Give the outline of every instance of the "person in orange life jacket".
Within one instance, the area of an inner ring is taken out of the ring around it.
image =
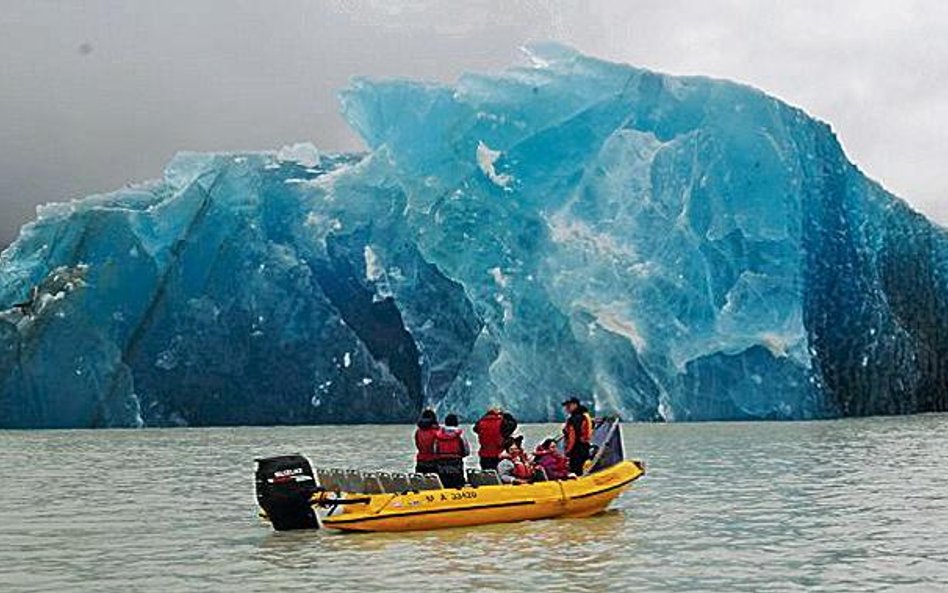
[[[522,448],[522,441],[523,437],[517,437],[509,440],[506,449],[501,454],[497,469],[498,475],[502,483],[507,484],[525,484],[530,483],[534,473],[534,469],[532,464],[527,457]]]
[[[568,459],[558,450],[555,439],[548,438],[539,445],[535,451],[533,457],[535,465],[543,468],[549,480],[560,480],[570,477],[570,472]]]
[[[506,440],[511,438],[518,425],[517,420],[509,413],[503,412],[498,408],[492,407],[475,424],[474,431],[478,436],[480,465],[482,470],[496,469]]]
[[[578,476],[582,475],[584,463],[589,459],[593,429],[593,422],[588,410],[576,397],[571,397],[562,404],[568,416],[563,429],[565,439],[564,452],[569,461],[569,470]]]
[[[444,424],[435,435],[434,450],[437,457],[438,473],[445,488],[461,488],[465,482],[463,459],[470,453],[469,447],[463,435],[463,431],[458,426],[458,417],[454,414],[448,414],[445,418]]]
[[[433,410],[427,409],[422,412],[417,423],[414,438],[416,449],[416,463],[415,472],[420,473],[438,473],[437,455],[434,450],[435,440],[439,427],[436,415]]]

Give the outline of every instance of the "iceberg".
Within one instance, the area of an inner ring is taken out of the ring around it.
[[[343,113],[368,146],[364,154],[335,154],[306,143],[254,153],[178,154],[159,180],[80,200],[44,206],[0,257],[0,428],[406,422],[427,405],[474,419],[489,404],[503,405],[524,420],[554,420],[567,394],[591,401],[597,411],[645,421],[827,418],[854,415],[915,413],[948,409],[948,234],[861,173],[846,157],[829,126],[758,90],[727,81],[666,75],[596,59],[557,44],[528,47],[529,59],[498,73],[463,75],[454,85],[357,79],[340,95]]]

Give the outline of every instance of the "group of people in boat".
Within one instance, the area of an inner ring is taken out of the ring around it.
[[[567,416],[563,429],[563,448],[561,452],[556,439],[547,438],[538,445],[531,455],[523,447],[523,436],[517,434],[518,423],[512,414],[497,407],[490,408],[472,427],[478,441],[478,456],[481,469],[496,470],[501,481],[506,484],[524,484],[532,482],[541,471],[550,480],[566,479],[581,475],[590,456],[593,431],[593,421],[588,409],[574,396],[562,403]],[[432,409],[422,411],[414,435],[416,450],[416,473],[438,473],[445,488],[459,488],[465,484],[464,459],[472,453],[456,414],[447,414],[441,424]]]

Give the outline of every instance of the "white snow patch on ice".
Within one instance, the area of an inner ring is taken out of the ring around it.
[[[320,162],[320,156],[318,151],[312,143],[306,142],[302,143],[296,143],[291,146],[285,146],[280,149],[277,154],[277,160],[284,162],[294,162],[304,167],[310,168],[319,166]]]
[[[319,227],[323,225],[326,221],[325,217],[315,211],[308,212],[308,214],[304,223],[304,226],[309,227]]]
[[[527,46],[521,46],[520,49],[527,59],[532,67],[538,69],[549,68],[551,62],[536,54],[534,50]]]
[[[601,311],[595,315],[598,325],[611,332],[622,336],[628,339],[632,344],[637,352],[641,353],[645,348],[646,342],[640,333],[634,322],[612,311]]]
[[[493,183],[499,187],[506,189],[514,179],[510,174],[498,174],[495,167],[495,162],[504,154],[500,151],[494,150],[487,146],[483,141],[479,141],[476,151],[476,157],[478,165],[481,170],[488,178]]]
[[[497,285],[503,288],[507,287],[509,281],[509,277],[504,274],[502,270],[498,267],[494,267],[489,270],[489,272],[493,278]]]
[[[547,219],[547,223],[554,242],[562,244],[574,244],[580,248],[623,260],[634,260],[638,258],[633,246],[621,243],[609,234],[595,230],[586,223],[572,218],[564,213],[559,213]]]
[[[377,255],[371,247],[367,245],[364,248],[364,255],[366,270],[366,279],[370,281],[378,281],[384,276],[384,269]]]
[[[765,332],[760,335],[760,341],[761,345],[768,349],[775,358],[785,358],[788,354],[789,346],[785,337],[773,332]]]

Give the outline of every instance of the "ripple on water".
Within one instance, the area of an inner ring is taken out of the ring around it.
[[[506,590],[739,591],[948,591],[948,465],[944,461],[948,438],[948,415],[927,416],[806,423],[754,423],[626,426],[627,449],[648,461],[649,474],[606,513],[590,519],[534,522],[422,533],[343,535],[326,532],[273,533],[254,516],[252,458],[295,450],[308,453],[316,464],[375,468],[405,467],[410,455],[410,427],[326,427],[24,432],[0,432],[0,583],[3,591],[300,591],[425,590],[445,588],[454,591]],[[557,429],[548,425],[524,427],[530,442]]]

